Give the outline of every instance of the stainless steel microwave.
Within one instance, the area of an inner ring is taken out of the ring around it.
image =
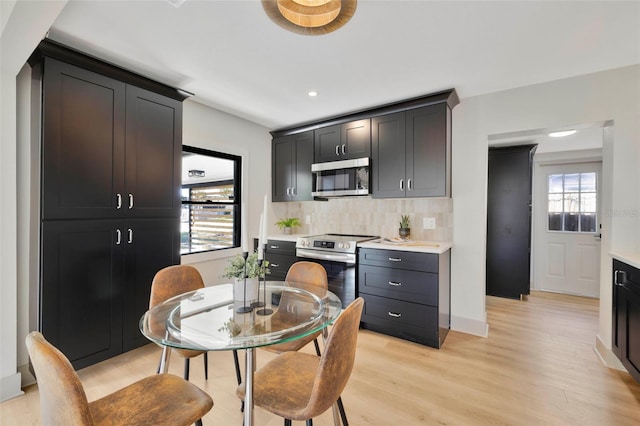
[[[366,157],[364,158],[354,159],[312,164],[313,185],[312,190],[312,195],[316,197],[328,197],[347,196],[370,195],[370,175],[369,171],[370,159]]]

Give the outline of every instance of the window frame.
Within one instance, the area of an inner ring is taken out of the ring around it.
[[[233,171],[234,179],[216,182],[233,182],[233,202],[220,202],[218,201],[196,202],[181,199],[181,212],[185,205],[216,205],[233,206],[233,241],[232,246],[205,250],[182,252],[182,241],[181,244],[181,256],[201,255],[205,253],[212,253],[236,249],[241,246],[241,238],[242,232],[241,225],[242,221],[241,218],[244,213],[242,210],[242,156],[193,146],[183,145],[182,152],[186,152],[203,156],[233,161]],[[185,188],[194,188],[212,186],[207,184],[207,182],[201,182],[185,185],[181,179],[180,192]]]

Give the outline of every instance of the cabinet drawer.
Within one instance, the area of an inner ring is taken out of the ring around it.
[[[361,265],[359,268],[358,283],[359,285],[358,292],[423,304],[437,306],[438,302],[438,274],[417,271],[379,267],[377,266]]]
[[[267,241],[266,253],[271,254],[275,253],[278,254],[284,254],[292,256],[295,256],[296,250],[295,246],[296,244],[295,242],[276,240],[271,240],[271,239]]]
[[[270,278],[275,279],[280,279],[284,280],[289,269],[292,264],[296,262],[296,257],[294,256],[279,254],[268,254],[264,257],[269,261]]]
[[[372,325],[374,329],[413,341],[416,341],[438,347],[438,312],[437,308],[414,303],[389,299],[371,295],[362,295],[365,300],[364,308],[361,321],[366,325]]]
[[[436,273],[438,273],[438,265],[439,261],[438,254],[410,252],[396,250],[370,249],[360,249],[358,261],[360,265],[369,265],[390,268],[402,269]]]

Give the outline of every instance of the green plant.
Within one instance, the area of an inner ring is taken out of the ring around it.
[[[263,260],[261,272],[257,259],[258,256],[256,252],[249,254],[246,263],[246,274],[247,278],[257,278],[260,272],[260,278],[264,278],[265,274],[270,274],[269,263],[267,260]],[[245,271],[245,262],[242,254],[239,254],[229,260],[229,262],[224,271],[223,278],[242,278]]]
[[[292,217],[294,218],[289,218],[281,219],[277,222],[274,224],[277,226],[281,229],[286,228],[292,228],[300,226],[300,222],[298,218],[296,217]]]
[[[408,215],[401,215],[401,218],[399,224],[399,228],[410,228],[410,220]]]

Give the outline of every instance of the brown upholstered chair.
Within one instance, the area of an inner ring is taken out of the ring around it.
[[[149,306],[151,308],[163,302],[168,299],[183,293],[200,289],[205,287],[202,277],[196,268],[188,265],[174,265],[162,269],[156,273],[152,282]],[[208,366],[207,351],[202,351],[178,349],[173,349],[173,352],[184,358],[184,378],[188,381],[189,375],[190,359],[203,354],[204,360],[204,365],[205,379],[208,379]],[[239,363],[237,351],[233,351],[236,373],[238,384],[241,384],[241,379]]]
[[[308,426],[312,426],[312,419],[326,411],[336,402],[346,386],[354,365],[357,337],[364,301],[360,296],[346,308],[335,322],[329,335],[322,356],[320,357],[300,352],[285,352],[272,360],[255,372],[254,381],[253,398],[255,405],[280,416],[285,419],[285,426],[290,425],[292,420],[300,421],[305,420]],[[244,385],[240,385],[235,393],[244,400]]]
[[[169,426],[201,424],[201,418],[214,406],[211,397],[194,385],[179,377],[167,374],[157,374],[141,380],[93,402],[88,401],[81,382],[68,359],[38,332],[31,332],[26,338],[26,344],[36,376],[38,385],[42,419],[42,424],[49,425],[165,425]]]
[[[290,267],[284,280],[299,283],[317,286],[324,290],[328,290],[328,282],[326,270],[323,266],[315,262],[305,261],[298,261]],[[321,354],[317,338],[321,335],[321,331],[304,337],[287,342],[263,347],[263,349],[273,352],[280,353],[291,351],[297,351],[312,341],[314,342],[316,353],[319,357]]]

